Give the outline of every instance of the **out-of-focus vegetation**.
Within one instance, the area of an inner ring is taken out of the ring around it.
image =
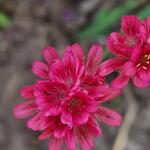
[[[10,23],[10,18],[4,13],[0,11],[0,26],[1,28],[4,27],[8,26]]]
[[[92,22],[88,24],[79,31],[78,36],[81,42],[87,43],[88,42],[92,40],[94,40],[101,39],[103,35],[106,35],[113,31],[112,30],[115,24],[123,15],[132,14],[132,11],[140,6],[146,2],[147,1],[135,0],[127,0],[122,4],[118,6],[117,6],[110,10],[105,8],[100,9],[96,14],[95,17]],[[148,16],[150,16],[150,3],[149,5],[145,5],[140,11],[135,13],[137,15],[142,19]],[[105,49],[105,56],[103,57],[108,57],[109,54],[107,49]]]

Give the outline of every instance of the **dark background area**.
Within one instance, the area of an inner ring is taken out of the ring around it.
[[[41,49],[50,44],[56,47],[61,54],[66,45],[76,42],[80,42],[87,51],[92,42],[100,42],[103,44],[105,51],[105,58],[110,56],[105,48],[105,41],[110,32],[119,30],[120,26],[120,19],[122,15],[131,14],[135,14],[142,18],[150,15],[150,0],[106,0],[108,1],[100,0],[0,0],[0,150],[48,150],[48,141],[39,142],[37,138],[39,133],[32,131],[26,127],[25,120],[18,120],[14,118],[12,110],[17,103],[22,102],[19,91],[23,86],[34,83],[37,78],[31,73],[32,60],[41,59]],[[126,88],[122,96],[107,104],[112,109],[117,110],[123,115],[125,119],[122,127],[108,127],[102,124],[101,125],[104,135],[96,140],[94,150],[150,150],[150,88],[148,88],[143,90],[132,87],[132,82],[129,87]]]

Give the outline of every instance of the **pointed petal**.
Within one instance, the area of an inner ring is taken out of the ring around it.
[[[38,138],[39,140],[43,140],[50,136],[50,134],[51,134],[53,129],[50,127],[46,129],[45,129]]]
[[[46,125],[45,126],[44,122],[42,122],[39,114],[36,115],[31,119],[27,122],[27,127],[35,131],[41,130],[45,129]]]
[[[122,117],[117,113],[107,108],[100,106],[98,111],[97,112],[98,117],[100,121],[104,122],[104,123],[112,126],[116,126],[120,125],[122,121]]]
[[[125,50],[124,40],[122,36],[121,37],[120,33],[116,32],[112,32],[114,33],[111,33],[107,40],[107,46],[110,51],[110,52],[119,57],[124,58],[127,56],[127,52]]]
[[[112,87],[117,89],[121,89],[125,87],[128,83],[130,78],[126,75],[124,74],[126,73],[121,73],[119,76],[112,81]]]
[[[32,69],[33,73],[39,77],[44,78],[48,78],[49,74],[48,76],[48,66],[40,61],[35,61],[33,64]]]
[[[121,90],[119,89],[115,89],[111,87],[110,88],[102,94],[105,94],[101,97],[99,97],[99,100],[102,102],[104,102],[112,99],[120,95],[121,94]]]
[[[88,129],[91,134],[92,132],[92,135],[97,136],[102,136],[102,132],[99,125],[97,121],[94,117],[92,117],[94,118],[90,117],[87,124],[88,125]]]
[[[59,139],[52,137],[49,143],[49,150],[61,150],[62,146],[63,139],[61,138]]]
[[[20,92],[21,96],[26,99],[30,99],[34,98],[33,92],[34,88],[34,86],[32,84],[31,86],[27,86],[23,88]]]
[[[67,131],[65,138],[65,142],[67,150],[76,150],[76,146],[77,144],[76,143],[77,141],[75,133],[74,128],[72,129]]]
[[[78,138],[79,142],[81,146],[82,150],[91,150],[94,145],[94,141],[93,143],[94,138],[92,134],[89,132],[88,127],[87,128],[85,127],[79,127]],[[84,129],[85,128],[87,129]]]
[[[122,60],[116,59],[109,59],[107,60],[101,64],[99,72],[100,77],[101,76],[105,76],[115,71],[121,67],[122,66],[124,62]]]
[[[92,73],[96,71],[95,68],[96,70],[96,68],[99,64],[102,58],[103,53],[102,46],[99,44],[94,44],[90,49],[90,50],[87,57],[86,64],[86,68],[87,70],[86,71],[90,73]]]
[[[32,101],[27,101],[29,102],[24,102],[20,104],[17,105],[14,109],[14,114],[16,118],[20,119],[25,118],[33,114],[36,109],[35,103]]]
[[[142,24],[140,19],[136,16],[130,15],[126,16],[123,16],[122,19],[122,27],[121,28],[123,32],[127,35],[137,35],[135,34],[139,33],[139,29],[141,28],[139,28],[141,25]]]
[[[51,65],[53,63],[54,63],[55,60],[59,58],[59,55],[55,48],[51,46],[48,47],[43,49],[43,55],[48,64]]]
[[[60,138],[64,137],[68,129],[68,126],[66,126],[62,124],[63,125],[59,125],[54,131],[54,137],[56,138]]]
[[[70,46],[69,45],[66,49],[66,52],[64,53],[69,53],[73,55],[72,56],[76,59],[82,64],[83,62],[84,55],[83,50],[80,44],[76,43],[77,44],[74,44]],[[65,55],[66,54],[64,54],[64,55]]]

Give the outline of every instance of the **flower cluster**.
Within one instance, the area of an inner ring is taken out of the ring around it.
[[[132,79],[135,86],[142,88],[144,88],[150,86],[150,17],[146,18],[143,22],[136,16],[122,16],[121,32],[115,32],[111,33],[107,41],[107,46],[111,53],[115,54],[115,58],[107,60],[102,64],[101,69],[101,76],[105,76],[117,70],[119,72],[119,76],[115,79],[112,82],[112,86],[115,88],[120,88],[120,89],[126,86],[129,80]]]
[[[26,125],[30,128],[35,131],[42,131],[41,135],[39,136],[39,140],[42,140],[50,136],[49,150],[60,150],[64,142],[67,150],[76,150],[77,144],[79,144],[83,150],[91,150],[94,144],[94,137],[102,135],[99,125],[98,121],[113,126],[117,126],[121,124],[121,116],[117,113],[101,105],[120,94],[120,89],[116,89],[112,88],[109,84],[107,84],[104,77],[100,76],[100,61],[102,57],[103,53],[101,45],[95,43],[91,48],[86,58],[84,56],[83,50],[79,44],[74,44],[66,48],[61,59],[56,50],[52,47],[45,48],[43,51],[43,55],[46,63],[39,61],[34,61],[32,71],[32,72],[42,79],[38,80],[34,85],[27,86],[21,90],[21,96],[28,100],[20,104],[15,107],[14,113],[17,118],[30,118]]]
[[[107,46],[111,53],[116,56],[101,63],[103,52],[101,44],[94,44],[90,49],[86,58],[85,56],[82,47],[78,44],[71,45],[66,48],[61,58],[60,57],[56,49],[50,46],[44,49],[43,50],[43,56],[46,62],[36,61],[33,64],[32,70],[34,74],[41,78],[32,85],[26,87],[21,90],[21,96],[27,100],[27,101],[17,105],[14,110],[14,113],[17,118],[30,118],[27,122],[27,127],[35,131],[42,131],[41,135],[39,137],[39,141],[50,137],[49,150],[61,150],[63,143],[65,144],[67,150],[76,150],[79,144],[83,150],[91,150],[94,145],[94,138],[102,135],[99,123],[103,122],[108,125],[117,126],[121,124],[121,116],[117,113],[103,106],[104,103],[109,101],[120,94],[122,90],[128,83],[131,78],[137,87],[144,88],[150,86],[150,17],[142,21],[137,16],[124,16],[122,19],[121,32],[114,32],[109,35],[107,42]],[[115,71],[118,71],[119,75],[109,84],[107,83],[105,77]]]

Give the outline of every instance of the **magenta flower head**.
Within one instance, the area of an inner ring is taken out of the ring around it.
[[[39,136],[39,140],[42,140],[48,137],[50,138],[49,146],[49,150],[60,150],[64,142],[67,150],[76,150],[77,144],[79,144],[83,150],[91,150],[94,144],[94,137],[102,135],[99,125],[98,121],[102,122],[108,125],[117,126],[121,124],[121,116],[117,113],[101,105],[111,99],[120,94],[120,90],[114,89],[106,83],[104,77],[99,76],[100,62],[103,53],[101,45],[95,43],[91,48],[86,58],[82,49],[79,44],[75,44],[67,47],[61,59],[56,50],[52,47],[45,48],[43,51],[43,55],[46,63],[39,61],[34,61],[32,70],[36,75],[42,79],[37,81],[34,85],[27,86],[21,90],[21,96],[28,100],[20,104],[15,107],[14,113],[17,118],[24,118],[28,117],[30,119],[27,123],[27,127],[35,131],[42,131],[41,135]]]
[[[107,45],[109,49],[116,57],[113,59],[106,60],[101,66],[100,73],[101,77],[109,74],[116,70],[120,73],[118,77],[112,82],[112,86],[115,88],[120,88],[120,89],[126,86],[130,78],[131,79],[132,79],[135,86],[142,88],[148,87],[150,84],[150,18],[146,18],[143,23],[138,17],[134,16],[126,16],[122,17],[122,22],[121,31],[120,33],[116,32],[111,33],[107,41]]]

